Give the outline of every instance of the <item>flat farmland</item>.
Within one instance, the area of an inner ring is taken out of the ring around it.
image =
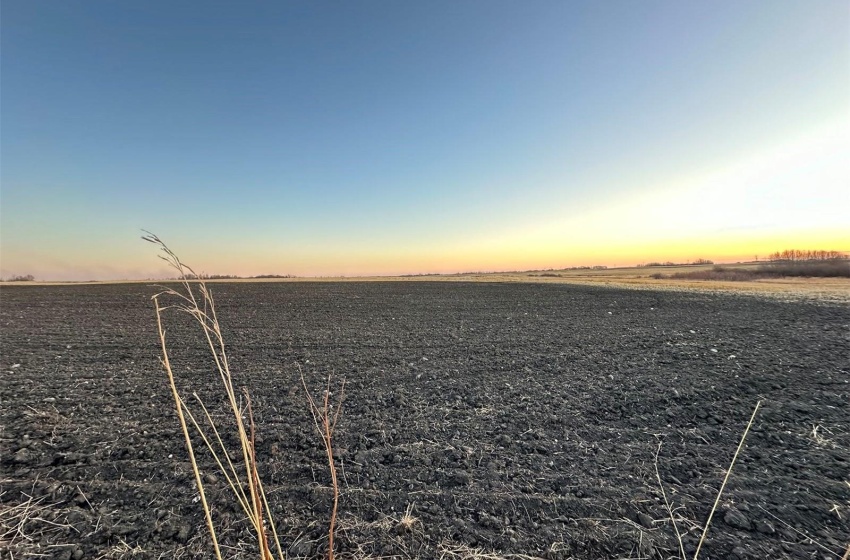
[[[841,558],[850,540],[850,305],[808,297],[793,301],[750,294],[636,289],[571,284],[416,282],[211,283],[237,386],[249,388],[258,430],[256,445],[262,475],[284,548],[292,558],[326,558],[331,489],[325,454],[308,408],[298,371],[318,390],[332,373],[335,384],[345,378],[345,398],[335,437],[341,492],[336,548],[338,558],[679,558],[680,548],[661,488],[667,493],[687,557],[692,556],[724,476],[756,403],[762,402],[722,497],[699,558]],[[0,558],[209,558],[213,556],[167,380],[162,368],[150,285],[129,283],[76,286],[4,286],[0,294]],[[189,318],[172,312],[165,320],[179,386],[197,392],[216,417],[225,411],[215,371]],[[242,514],[209,456],[200,455],[208,492],[227,558],[256,558]]]

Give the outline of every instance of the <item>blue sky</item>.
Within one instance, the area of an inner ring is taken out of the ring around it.
[[[849,250],[850,234],[841,207],[850,207],[848,135],[850,114],[850,4],[844,1],[644,2],[62,2],[4,0],[1,10],[2,76],[0,83],[0,276],[31,273],[42,279],[101,279],[156,276],[162,272],[150,247],[138,240],[140,227],[156,232],[195,267],[212,273],[376,274],[557,267],[581,264],[633,264],[650,260],[751,257],[790,246]]]

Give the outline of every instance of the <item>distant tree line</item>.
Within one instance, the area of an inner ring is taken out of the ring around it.
[[[669,267],[680,266],[703,265],[711,265],[715,263],[711,260],[700,258],[692,262],[682,263],[676,263],[671,261],[661,262],[651,262],[641,265],[637,265],[640,267]]]
[[[588,270],[606,270],[608,267],[605,265],[595,265],[591,266],[585,265],[580,266],[575,266],[567,267],[560,269],[551,269],[553,268],[543,270],[544,274],[541,275],[546,277],[546,273],[550,272],[554,272],[557,270],[565,271],[567,270],[571,271]]]
[[[245,276],[222,274],[213,274],[201,273],[199,274],[187,274],[185,279],[192,280],[224,280],[247,279],[259,279],[282,278],[294,278],[294,275],[266,274],[251,276]]]
[[[829,261],[846,259],[847,255],[838,251],[830,250],[809,250],[787,249],[783,251],[778,251],[769,255],[768,260],[774,262],[795,262],[818,261]]]
[[[210,274],[202,273],[200,274],[187,274],[186,278],[190,280],[205,280],[228,279],[240,279],[241,277],[237,275],[215,274]]]
[[[756,268],[732,268],[724,266],[715,266],[711,269],[680,272],[670,275],[659,273],[651,274],[652,278],[661,279],[665,278],[703,280],[742,281],[781,277],[850,277],[850,262],[846,254],[837,251],[815,250],[793,250],[789,249],[771,254],[768,262]]]
[[[12,282],[16,282],[35,281],[35,276],[31,275],[15,275],[10,277],[5,281]]]
[[[769,256],[769,263],[758,269],[764,273],[785,276],[826,277],[850,277],[850,263],[846,254],[837,251],[815,250],[803,250],[789,249],[776,252]]]

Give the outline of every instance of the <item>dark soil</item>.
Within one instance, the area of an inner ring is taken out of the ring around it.
[[[238,385],[250,387],[258,429],[257,452],[283,545],[293,557],[319,558],[327,553],[327,524],[331,501],[329,469],[300,384],[298,364],[318,396],[328,373],[348,382],[335,444],[342,489],[336,548],[340,558],[492,558],[519,555],[554,559],[679,558],[679,546],[656,477],[656,463],[675,514],[686,554],[691,558],[726,469],[757,401],[763,402],[722,498],[699,558],[840,558],[850,541],[850,310],[849,306],[777,301],[747,296],[641,291],[566,285],[398,283],[252,283],[212,285]],[[0,298],[0,558],[212,558],[203,517],[159,352],[150,286],[126,285],[3,288]],[[194,387],[217,416],[224,411],[212,366],[186,316],[167,315],[170,342],[181,387]],[[227,558],[252,558],[252,545],[242,515],[207,455],[201,459]],[[406,512],[416,521],[401,524]]]

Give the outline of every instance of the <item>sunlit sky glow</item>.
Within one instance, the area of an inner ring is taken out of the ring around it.
[[[0,96],[0,275],[70,280],[162,277],[167,274],[152,246],[139,240],[142,227],[156,233],[198,270],[219,274],[359,275],[542,269],[584,265],[633,265],[650,261],[747,260],[789,247],[850,251],[850,8],[846,1],[624,2],[393,2],[133,2],[4,0],[0,13],[2,61]]]

